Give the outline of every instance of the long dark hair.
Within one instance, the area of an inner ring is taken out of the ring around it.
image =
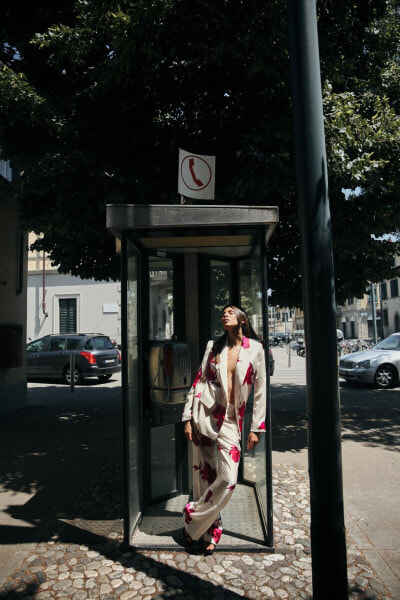
[[[235,313],[239,323],[238,334],[241,329],[242,335],[252,339],[259,340],[257,335],[251,325],[247,316],[245,312],[242,308],[235,306],[231,304],[227,304],[223,309],[223,313],[227,308],[232,308]],[[213,356],[219,355],[223,348],[226,342],[229,334],[225,331],[223,335],[218,338],[215,342],[213,346],[212,351]]]

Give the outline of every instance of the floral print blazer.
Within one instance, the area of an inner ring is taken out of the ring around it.
[[[200,432],[215,440],[224,421],[228,400],[227,364],[228,354],[228,344],[226,343],[222,350],[218,359],[211,351],[215,341],[209,340],[203,359],[192,386],[185,404],[182,421],[193,420],[199,427]],[[262,343],[254,339],[243,336],[235,374],[235,414],[239,432],[241,433],[246,405],[254,384],[254,395],[251,431],[256,432],[265,432],[266,396],[266,378],[265,355]]]

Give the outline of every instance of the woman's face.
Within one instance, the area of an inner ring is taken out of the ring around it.
[[[232,307],[227,307],[224,311],[222,317],[222,323],[225,330],[229,328],[237,328],[239,324],[238,319],[235,312]]]

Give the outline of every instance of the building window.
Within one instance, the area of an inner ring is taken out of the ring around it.
[[[391,298],[399,296],[398,281],[397,277],[396,279],[391,280],[390,282]]]
[[[382,282],[380,285],[381,289],[381,298],[382,300],[386,300],[388,296],[387,295],[387,284],[386,282]]]
[[[59,334],[76,333],[77,331],[77,303],[76,298],[59,298]]]
[[[383,324],[386,328],[389,324],[388,313],[388,309],[383,309]]]

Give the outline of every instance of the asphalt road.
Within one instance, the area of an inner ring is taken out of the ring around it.
[[[346,527],[382,579],[390,588],[394,598],[400,598],[400,386],[389,390],[380,390],[365,386],[356,386],[340,380],[340,389],[342,424],[342,463]],[[295,355],[291,355],[291,367],[288,366],[289,358],[285,348],[273,348],[277,368],[271,381],[273,436],[273,461],[280,463],[300,463],[307,467],[306,397],[305,359]]]

